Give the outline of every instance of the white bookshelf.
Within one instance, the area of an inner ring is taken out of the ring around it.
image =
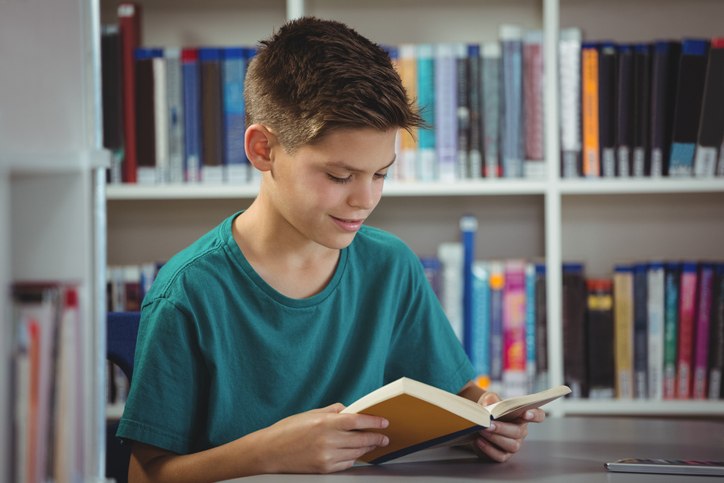
[[[0,2],[0,45],[13,46],[3,50],[3,67],[0,72],[0,179],[0,341],[0,482],[10,483],[11,419],[10,359],[12,338],[10,284],[20,281],[56,281],[77,284],[79,288],[83,349],[88,358],[83,371],[84,434],[66,443],[76,445],[83,440],[83,482],[100,481],[105,475],[104,372],[95,370],[105,359],[105,321],[99,308],[105,308],[105,293],[98,281],[105,283],[105,239],[101,231],[105,229],[105,169],[109,164],[108,154],[100,146],[100,82],[99,7],[96,0],[38,0],[30,2]]]
[[[291,0],[274,2],[217,0],[173,2],[169,0],[142,0],[145,18],[143,32],[145,45],[253,45],[283,23],[284,19],[306,14],[343,21],[380,44],[439,42],[482,42],[497,39],[499,23],[512,23],[527,28],[544,28],[546,56],[546,126],[557,126],[546,131],[546,174],[540,180],[486,180],[453,184],[425,183],[386,183],[380,205],[367,222],[400,236],[419,254],[433,254],[438,243],[457,240],[459,216],[470,213],[478,217],[477,257],[483,259],[522,257],[547,259],[549,368],[552,385],[563,383],[561,308],[561,265],[564,260],[583,260],[587,275],[606,275],[617,261],[665,257],[724,258],[720,241],[724,236],[724,179],[661,179],[569,180],[558,177],[559,155],[557,61],[558,28],[581,26],[586,39],[611,39],[619,41],[649,41],[663,37],[709,36],[722,33],[720,19],[724,13],[724,3],[717,0],[674,1],[663,4],[656,0],[614,0],[613,9],[610,2],[571,0],[497,0],[482,2],[459,0],[441,3],[435,0]],[[235,211],[248,207],[259,189],[254,186],[222,186],[184,185],[176,186],[108,186],[108,255],[110,264],[130,264],[169,258]],[[723,415],[724,402],[565,401],[554,403],[549,410],[555,415],[582,414]],[[116,15],[111,4],[103,12],[104,20],[110,22]],[[237,29],[229,19],[236,19],[249,29]]]

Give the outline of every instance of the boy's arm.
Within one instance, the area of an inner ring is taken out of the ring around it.
[[[271,426],[221,446],[189,455],[181,455],[143,443],[134,443],[129,468],[129,482],[211,482],[252,475],[272,473],[330,473],[351,467],[356,459],[377,446],[387,446],[388,438],[378,433],[356,431],[360,429],[377,429],[386,427],[388,423],[384,418],[357,414],[339,414],[345,407],[341,404],[335,404],[326,408],[311,411],[289,417]]]
[[[507,461],[510,457],[520,449],[523,441],[527,435],[527,422],[542,422],[545,418],[545,413],[540,409],[533,409],[526,412],[514,421],[508,422],[495,421],[491,423],[490,427],[479,432],[480,437],[472,444],[477,455],[481,458],[501,462]],[[497,393],[485,392],[472,381],[469,381],[457,395],[461,396],[485,406],[501,400]]]

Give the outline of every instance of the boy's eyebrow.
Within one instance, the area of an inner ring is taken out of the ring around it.
[[[363,170],[353,167],[348,165],[343,162],[337,162],[332,161],[325,163],[324,167],[330,167],[337,168],[354,173],[363,172]],[[394,155],[392,161],[387,165],[377,170],[377,171],[389,168],[396,160],[396,155]]]

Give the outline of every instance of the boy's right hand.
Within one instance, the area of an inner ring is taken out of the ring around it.
[[[389,442],[387,437],[379,433],[357,430],[368,429],[382,429],[388,426],[388,421],[380,417],[357,414],[339,414],[346,407],[339,402],[328,407],[294,415],[282,420],[263,431],[264,446],[269,452],[269,473],[329,473],[343,470],[352,466],[356,459],[378,446],[386,446]]]

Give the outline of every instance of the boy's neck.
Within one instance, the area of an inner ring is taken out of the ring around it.
[[[281,215],[268,204],[261,194],[248,209],[234,220],[232,227],[233,236],[243,255],[261,278],[277,291],[288,297],[298,299],[307,298],[323,291],[334,276],[341,250],[324,247],[307,238],[286,221]]]

